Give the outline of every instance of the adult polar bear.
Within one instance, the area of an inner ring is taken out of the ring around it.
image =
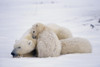
[[[32,33],[34,33],[37,37],[38,34],[36,30],[37,29],[32,28],[34,29],[31,29],[25,33],[25,34],[19,41],[15,42],[14,49],[12,52],[12,53],[14,56],[15,57],[16,56],[17,58],[18,55],[26,57],[29,57],[32,56],[30,57],[34,56],[34,51],[33,50],[35,49],[36,45],[36,39],[33,39],[32,37]],[[61,53],[61,54],[74,53],[87,53],[91,52],[92,49],[90,44],[88,40],[81,38],[67,38],[69,39],[64,39],[60,40],[62,46]],[[41,36],[44,38],[42,39],[47,39],[47,37],[44,37],[41,35],[40,34],[40,38]],[[43,49],[45,48],[40,48],[45,46],[41,45],[39,46],[42,46],[39,48]],[[49,35],[50,39],[52,39],[53,40],[51,35]],[[47,34],[49,33],[47,32],[46,31],[46,36],[49,36]],[[55,27],[55,30],[57,30],[57,27]],[[44,42],[45,44],[50,42]],[[39,29],[42,30],[42,28]],[[41,44],[41,42],[39,42],[40,44]],[[84,48],[84,49],[81,48],[85,47]],[[38,26],[37,24],[36,26]],[[54,34],[53,32],[52,34]],[[30,32],[31,31],[33,32]],[[49,54],[49,51],[48,52]]]
[[[38,23],[32,26],[34,27],[32,29],[33,37],[34,38],[38,37],[37,38],[37,47],[38,57],[55,57],[60,55],[61,51],[61,44],[57,36],[53,31],[43,24],[39,23]]]

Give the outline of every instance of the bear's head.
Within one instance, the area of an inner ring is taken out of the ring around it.
[[[15,42],[13,52],[12,50],[11,54],[13,57],[18,57],[25,54],[29,53],[35,49],[35,44],[31,41],[33,40],[22,39],[24,40],[18,41]]]
[[[33,25],[31,31],[33,39],[35,39],[39,36],[37,35],[42,32],[45,28],[44,24],[41,23],[37,23]]]

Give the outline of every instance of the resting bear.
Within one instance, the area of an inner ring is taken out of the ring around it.
[[[34,28],[32,28],[30,29],[26,32],[23,37],[21,37],[21,39],[15,42],[15,45],[14,45],[14,50],[12,51],[12,54],[14,57],[18,57],[21,56],[21,57],[31,57],[31,56],[34,56],[34,53],[36,54],[36,51],[33,50],[36,48],[36,39],[32,39],[32,33],[34,33],[35,36],[38,36],[39,33],[37,33],[37,31],[35,30],[33,31]],[[53,35],[55,35],[56,36],[57,35],[59,39],[64,39],[64,38],[72,37],[72,35],[70,31],[66,29],[66,31],[65,30],[64,31],[62,27],[55,25],[55,24],[47,25],[48,26],[49,30],[52,30],[53,32],[52,33],[53,33]],[[40,23],[37,24],[41,24],[40,27],[38,28],[38,31],[42,32],[41,31],[44,27],[47,27]],[[56,35],[53,32],[55,32],[56,33]],[[28,45],[28,44],[32,44],[32,45]],[[33,38],[36,38],[36,37],[33,37]],[[55,37],[55,40],[57,37]],[[65,34],[67,34],[67,36]],[[27,46],[27,48],[25,46]],[[20,48],[18,48],[19,46]],[[43,26],[42,25],[43,25]],[[33,27],[34,27],[34,26]],[[36,27],[35,27],[36,28]],[[40,29],[39,29],[40,28]],[[35,32],[35,33],[34,32]],[[61,32],[62,32],[62,33]],[[58,41],[58,40],[57,40]],[[36,55],[35,56],[36,56]]]
[[[73,37],[73,38],[64,39],[60,40],[62,45],[62,47],[61,54],[65,54],[74,53],[88,53],[92,52],[92,50],[90,42],[86,39],[77,37]]]
[[[21,39],[15,42],[13,51],[10,53],[14,56],[13,57],[26,56],[32,56],[31,52],[34,51],[34,50],[36,46],[36,39],[34,39],[32,38],[31,29],[30,29],[24,34],[25,35],[21,37]]]
[[[61,51],[61,44],[57,36],[56,35],[56,34],[43,24],[39,23],[38,23],[34,25],[33,24],[32,33],[33,38],[37,38],[37,47],[38,57],[55,57],[60,55]]]
[[[61,51],[61,54],[76,53],[88,53],[92,51],[91,45],[90,45],[89,41],[83,38],[79,38],[75,37],[71,38],[69,38],[73,36],[70,36],[66,39],[62,37],[61,40],[58,40],[60,39],[59,35],[57,35],[56,31],[59,31],[60,27],[58,26],[55,27],[55,24],[52,29],[52,24],[50,28],[50,26],[45,26],[44,24],[38,23],[34,25],[33,26],[26,34],[25,32],[25,34],[21,39],[15,42],[14,49],[12,52],[13,57],[23,56],[24,57],[34,57],[32,56],[36,55],[36,51],[37,51],[38,53],[38,57],[48,57],[52,56],[50,57],[59,56]],[[37,44],[36,46],[36,42],[37,40]],[[38,50],[34,51],[36,49]],[[60,36],[62,36],[61,34]],[[59,39],[57,38],[59,37]]]

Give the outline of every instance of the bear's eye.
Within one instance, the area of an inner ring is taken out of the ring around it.
[[[35,33],[35,31],[32,32]]]
[[[21,47],[18,47],[19,50]]]

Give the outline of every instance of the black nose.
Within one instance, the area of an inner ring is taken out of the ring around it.
[[[13,58],[18,56],[19,55],[13,52],[11,52],[11,54],[13,57]]]
[[[11,52],[11,55],[15,56],[15,53]]]

